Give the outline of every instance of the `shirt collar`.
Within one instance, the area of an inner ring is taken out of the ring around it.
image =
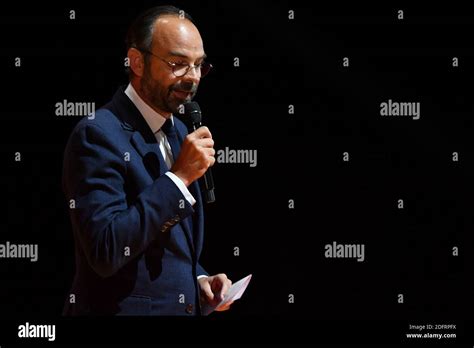
[[[161,129],[166,120],[166,118],[151,108],[138,94],[130,82],[125,90],[125,93],[137,108],[140,112],[149,126],[153,133],[155,133]],[[171,115],[171,120],[174,125],[173,115]]]

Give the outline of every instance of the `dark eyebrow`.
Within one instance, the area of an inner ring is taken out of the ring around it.
[[[180,52],[176,51],[173,51],[169,52],[170,57],[171,56],[180,57],[188,59],[189,57],[186,55]],[[207,54],[203,53],[205,54],[201,57],[197,59],[205,59],[207,58]]]

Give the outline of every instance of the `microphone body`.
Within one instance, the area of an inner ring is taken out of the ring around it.
[[[200,127],[202,126],[202,117],[200,108],[197,102],[188,102],[184,104],[184,115],[181,119],[188,129],[188,133],[192,133]],[[211,203],[215,201],[214,187],[214,183],[211,168],[208,168],[204,175],[199,179],[199,183],[203,197],[204,201],[207,203]]]

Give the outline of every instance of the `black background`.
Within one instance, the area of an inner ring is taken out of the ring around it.
[[[409,323],[458,323],[460,337],[474,310],[472,278],[473,119],[472,84],[474,12],[457,6],[350,5],[320,5],[302,1],[177,1],[173,4],[191,13],[200,31],[214,72],[202,80],[196,100],[200,103],[205,121],[213,133],[217,148],[258,150],[258,166],[218,163],[214,168],[217,202],[206,208],[206,242],[201,262],[210,273],[224,272],[235,281],[252,272],[253,279],[242,300],[236,302],[230,312],[213,314],[214,320],[179,322],[193,328],[216,324],[220,320],[237,319],[236,326],[257,318],[254,328],[270,322],[277,326],[289,319],[317,319],[311,330],[319,333],[324,325],[332,326],[337,341],[357,323],[364,340],[375,334],[392,343],[402,340]],[[0,243],[39,243],[39,261],[0,259],[0,315],[6,326],[25,321],[61,320],[69,331],[71,323],[59,317],[74,274],[73,242],[66,201],[60,189],[62,158],[66,142],[78,117],[55,117],[55,104],[64,100],[105,104],[119,86],[128,83],[124,68],[126,28],[137,14],[159,2],[146,1],[129,4],[66,1],[58,5],[10,3],[0,9],[2,94],[1,178]],[[324,258],[325,243],[365,243],[366,261]],[[380,103],[386,101],[421,102],[421,119],[380,117]],[[385,336],[358,320],[401,320],[386,326],[396,328]],[[282,330],[274,330],[264,339],[278,339]],[[343,56],[350,58],[350,67],[342,67]],[[405,209],[397,209],[397,199],[404,199]],[[295,199],[295,210],[288,209],[288,199]],[[295,10],[295,20],[288,20],[288,10]],[[459,57],[459,67],[452,67],[452,57]],[[452,152],[459,152],[459,162],[452,162]],[[459,257],[452,256],[452,247],[459,246]],[[328,320],[351,320],[334,326]],[[288,115],[289,104],[295,105],[295,115]],[[341,160],[344,151],[349,152],[350,162]],[[15,57],[21,57],[21,68],[15,67]],[[288,303],[288,294],[295,294],[295,303]],[[21,152],[21,163],[14,160],[16,151]],[[69,10],[75,10],[76,20],[69,19]],[[404,10],[404,20],[397,19],[399,9]],[[405,303],[397,303],[399,293],[404,295]],[[240,67],[234,67],[234,57],[240,58]],[[234,247],[239,247],[241,256],[234,256]],[[156,319],[163,326],[171,322]],[[307,334],[316,341],[324,339]]]

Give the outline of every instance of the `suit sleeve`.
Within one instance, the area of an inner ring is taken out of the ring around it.
[[[201,263],[198,263],[197,266],[196,270],[197,274],[197,276],[206,275],[204,276],[209,276],[208,272],[206,272],[204,268],[199,264]]]
[[[168,227],[191,215],[194,211],[181,192],[168,176],[162,175],[136,197],[132,206],[127,203],[125,188],[126,166],[124,155],[111,141],[98,125],[89,124],[74,131],[65,152],[63,175],[63,188],[68,200],[75,200],[75,208],[71,210],[71,219],[75,229],[76,236],[92,269],[102,277],[107,277],[113,275],[128,262],[145,250],[150,243],[156,239],[158,233],[163,233],[164,227]]]

